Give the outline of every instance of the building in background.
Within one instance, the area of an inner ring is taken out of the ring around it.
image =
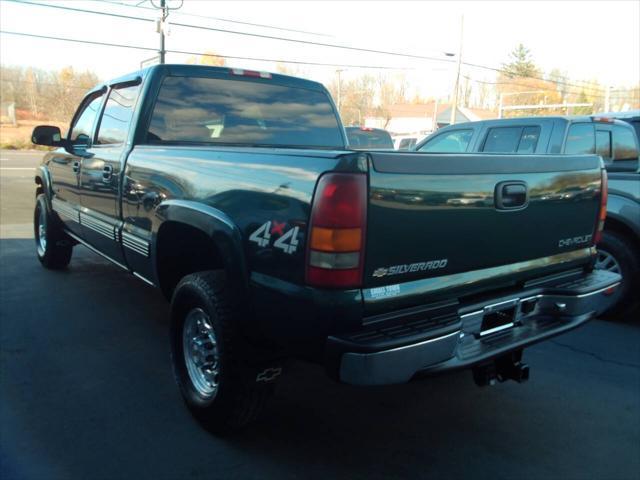
[[[451,104],[432,102],[417,104],[399,104],[391,105],[388,109],[386,118],[381,116],[377,113],[372,113],[363,117],[363,126],[373,128],[382,128],[390,132],[394,139],[396,148],[404,149],[409,148],[420,140],[439,128],[449,125],[451,116]],[[497,112],[487,110],[458,107],[456,114],[457,123],[497,118]]]

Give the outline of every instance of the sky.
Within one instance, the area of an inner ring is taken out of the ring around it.
[[[424,96],[444,96],[451,90],[456,64],[445,53],[458,53],[460,45],[460,24],[463,15],[462,61],[499,68],[517,44],[522,43],[530,50],[534,61],[545,72],[558,67],[573,80],[595,80],[616,87],[640,84],[640,1],[495,1],[491,2],[387,1],[231,1],[185,0],[181,8],[170,13],[169,21],[251,33],[433,57],[438,60],[426,60],[316,46],[172,25],[165,48],[196,52],[212,51],[223,55],[352,65],[345,67],[290,66],[301,76],[329,83],[339,68],[344,79],[362,73],[404,74],[414,92]],[[153,23],[88,14],[0,0],[0,30],[157,48],[159,40]],[[144,60],[155,56],[156,52],[27,38],[0,34],[0,62],[4,65],[22,65],[56,70],[71,64],[77,70],[91,70],[104,80],[138,69]],[[134,8],[141,1],[27,0],[34,2],[155,19],[157,14],[149,0]],[[229,66],[275,71],[276,62],[228,59]],[[495,72],[462,66],[462,74],[476,80],[495,80]],[[168,54],[167,62],[183,63],[189,55]],[[385,66],[399,70],[365,70],[353,65]],[[276,29],[228,22],[219,19],[261,24],[282,28]],[[168,0],[170,7],[179,7],[181,0]]]

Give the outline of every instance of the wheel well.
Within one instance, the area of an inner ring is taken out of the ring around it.
[[[41,177],[37,176],[35,178],[35,182],[37,186],[36,188],[36,192],[35,194],[36,196],[42,193],[44,193],[44,186]]]
[[[160,228],[157,236],[156,259],[157,271],[160,287],[166,298],[170,299],[174,289],[180,280],[186,275],[200,271],[206,271],[224,268],[222,258],[217,247],[211,238],[202,231],[189,225],[177,222],[165,222]]]
[[[632,229],[624,223],[616,219],[611,217],[606,217],[604,229],[606,232],[607,230],[612,231],[624,236],[626,238],[638,249],[640,249],[640,240]]]

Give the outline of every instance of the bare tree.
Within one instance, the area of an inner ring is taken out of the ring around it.
[[[382,117],[384,128],[387,128],[391,118],[391,108],[397,104],[407,102],[407,97],[408,83],[404,75],[399,75],[392,77],[382,74],[377,78],[378,98],[378,105],[376,109],[377,116]]]

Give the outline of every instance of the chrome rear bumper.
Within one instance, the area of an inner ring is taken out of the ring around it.
[[[552,337],[582,325],[607,309],[612,301],[611,295],[620,282],[620,276],[610,272],[597,270],[576,281],[544,288],[530,289],[517,296],[498,298],[477,304],[467,305],[459,309],[457,322],[449,323],[445,333],[440,327],[438,335],[405,345],[372,351],[371,345],[367,345],[366,352],[357,347],[350,351],[348,341],[331,336],[327,341],[341,347],[331,349],[340,355],[338,375],[340,381],[357,385],[380,385],[406,382],[419,373],[433,373],[472,366]],[[508,312],[510,320],[491,328],[483,328],[483,320],[495,312]]]

